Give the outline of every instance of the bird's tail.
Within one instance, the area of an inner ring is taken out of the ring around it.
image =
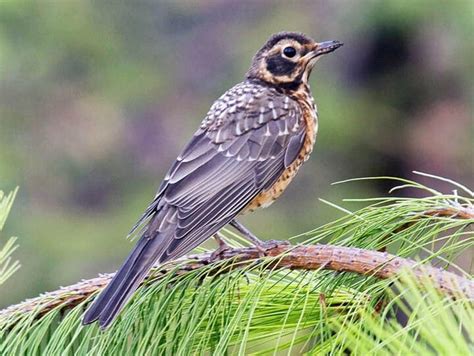
[[[113,321],[124,305],[138,287],[161,254],[159,244],[160,237],[148,238],[144,236],[140,238],[134,249],[108,285],[94,301],[84,315],[82,323],[86,325],[98,320],[100,326],[103,330]]]

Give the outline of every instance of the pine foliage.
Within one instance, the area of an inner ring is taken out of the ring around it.
[[[20,266],[18,261],[12,261],[11,256],[14,251],[17,247],[15,243],[17,238],[11,237],[6,243],[3,247],[0,247],[0,285],[2,285]],[[6,195],[0,190],[0,233],[4,226],[17,192],[17,188],[13,191]]]
[[[442,294],[431,285],[429,275],[423,285],[407,271],[392,279],[385,280],[343,272],[328,271],[323,268],[315,271],[295,271],[272,268],[279,257],[259,259],[240,268],[229,268],[229,261],[219,261],[185,273],[177,273],[181,266],[164,274],[156,268],[109,330],[102,331],[95,325],[83,327],[80,322],[82,314],[91,297],[72,308],[63,308],[60,304],[49,310],[46,301],[25,313],[0,313],[0,354],[95,355],[118,355],[263,354],[373,354],[444,354],[469,355],[473,350],[474,307],[471,300],[460,290],[456,298]],[[295,243],[313,244],[324,243],[375,250],[385,249],[398,256],[416,259],[420,265],[429,264],[452,270],[468,279],[472,276],[455,263],[461,255],[472,258],[474,239],[472,231],[474,196],[469,189],[453,182],[455,189],[452,194],[444,194],[415,182],[397,179],[402,184],[392,191],[399,192],[400,188],[420,190],[425,196],[421,198],[395,197],[360,200],[367,206],[355,212],[327,203],[345,213],[342,218],[291,239]],[[230,232],[225,234],[234,246],[240,246],[245,242]]]

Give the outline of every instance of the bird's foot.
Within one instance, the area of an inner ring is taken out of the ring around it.
[[[260,257],[264,257],[268,255],[267,253],[269,250],[287,246],[291,245],[290,241],[284,240],[285,241],[279,240],[270,240],[266,241],[261,241],[257,244],[255,244],[256,249],[258,250],[259,256]]]
[[[213,262],[217,261],[222,260],[223,251],[224,252],[231,249],[229,245],[224,240],[221,235],[217,234],[214,237],[218,245],[217,249],[212,252],[210,256],[210,261]]]
[[[282,241],[276,240],[262,241],[243,225],[235,219],[230,222],[230,223],[235,229],[241,233],[243,237],[244,237],[254,245],[258,251],[259,257],[263,257],[267,256],[267,251],[271,249],[276,248],[287,245],[291,245],[289,241]]]

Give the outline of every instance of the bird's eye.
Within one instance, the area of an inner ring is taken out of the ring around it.
[[[296,54],[296,49],[294,47],[288,46],[283,49],[283,53],[285,57],[291,58],[295,56]]]

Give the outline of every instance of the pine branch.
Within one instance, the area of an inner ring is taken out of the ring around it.
[[[473,248],[474,201],[470,190],[454,182],[456,187],[467,193],[469,197],[460,196],[456,191],[447,195],[414,182],[392,178],[404,184],[395,189],[416,188],[430,193],[426,198],[388,197],[384,198],[352,199],[348,201],[370,202],[368,206],[353,212],[330,202],[326,203],[345,212],[343,217],[291,239],[304,239],[305,245],[294,246],[267,242],[266,257],[262,259],[257,248],[240,246],[241,237],[229,231],[224,231],[233,247],[221,253],[218,260],[209,253],[193,255],[156,267],[127,307],[113,328],[104,333],[97,327],[83,327],[80,321],[84,308],[92,297],[108,283],[113,274],[105,275],[48,293],[0,311],[0,354],[63,354],[66,350],[81,354],[93,352],[104,354],[134,354],[153,353],[192,354],[211,353],[216,354],[288,351],[292,353],[306,350],[317,354],[382,350],[392,353],[418,353],[451,350],[468,350],[472,342],[464,337],[473,319],[474,286],[470,275],[454,264],[458,258]],[[460,270],[459,276],[430,266],[431,259]],[[398,325],[396,315],[400,309],[410,316],[408,324]],[[393,255],[376,250],[389,247]],[[424,256],[422,260],[409,260],[413,256]]]
[[[314,270],[323,269],[344,272],[350,272],[385,279],[391,278],[396,276],[406,269],[410,269],[421,286],[427,278],[439,292],[455,297],[461,292],[471,300],[474,300],[474,281],[441,269],[430,266],[422,265],[413,260],[399,257],[391,254],[357,248],[329,245],[302,245],[296,246],[284,244],[277,244],[270,242],[266,251],[267,258],[260,260],[258,248],[252,247],[227,249],[221,253],[222,263],[228,262],[228,270],[260,261],[270,261],[265,265],[268,269],[285,268],[296,270]],[[69,309],[81,303],[91,295],[105,286],[113,276],[113,273],[100,275],[99,277],[83,281],[17,304],[0,311],[0,320],[21,313],[26,313],[36,310],[38,318],[54,308]],[[208,265],[214,261],[210,252],[185,257],[155,268],[150,275],[148,281],[155,279],[172,271],[178,275],[184,274]]]

